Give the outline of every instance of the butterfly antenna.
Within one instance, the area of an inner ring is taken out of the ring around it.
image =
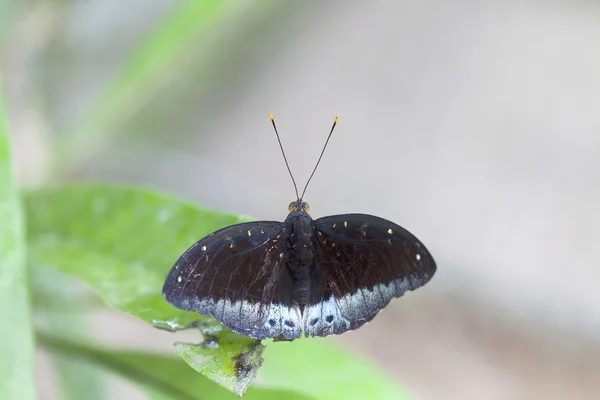
[[[270,113],[270,118],[277,137],[278,142],[283,155],[284,160],[288,171],[292,180],[294,186],[297,199],[299,199],[297,186],[295,180],[293,176],[287,159],[281,142],[280,137],[277,130],[273,115],[274,114]]]
[[[338,116],[335,117],[335,118],[329,134],[326,141],[315,167],[312,172],[306,184],[302,193],[302,195],[299,199],[301,200],[303,198],[307,188],[312,178],[318,167],[322,157],[330,139],[336,125],[338,121]]]

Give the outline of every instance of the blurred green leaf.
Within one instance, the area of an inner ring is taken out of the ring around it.
[[[29,305],[29,297],[25,261],[25,244],[21,205],[18,190],[13,176],[12,161],[8,136],[8,122],[5,114],[2,93],[0,93],[0,280],[0,313],[2,320],[0,327],[0,400],[20,400],[35,399],[34,354],[33,333]]]
[[[207,319],[198,314],[177,309],[166,302],[161,293],[163,283],[170,269],[181,254],[197,240],[222,227],[249,220],[243,217],[209,211],[153,191],[110,185],[75,185],[54,189],[41,190],[29,194],[24,198],[28,219],[28,240],[30,247],[29,259],[32,264],[42,264],[83,279],[106,304],[125,313],[133,315],[157,327],[174,330],[185,328],[193,322]]]
[[[56,376],[61,400],[78,400],[82,399],[89,400],[102,400],[107,398],[106,396],[104,382],[101,375],[97,369],[89,365],[79,362],[61,354],[50,354],[52,365],[53,376]]]
[[[106,304],[116,309],[139,318],[157,327],[174,330],[189,327],[193,322],[213,320],[194,313],[182,311],[170,305],[160,294],[167,273],[183,251],[200,238],[224,226],[234,224],[249,219],[205,210],[152,191],[105,185],[87,185],[40,191],[29,195],[26,202],[28,217],[29,260],[33,267],[48,266],[80,278],[87,283]],[[210,324],[200,324],[201,331],[220,343],[218,348],[196,347],[195,354],[200,353],[207,360],[212,360],[201,371],[223,383],[238,381],[238,386],[226,386],[238,392],[249,383],[260,363],[250,373],[243,376],[234,366],[235,358],[253,354],[255,359],[260,359],[263,348],[258,341],[241,336],[223,328],[223,332],[210,328]]]
[[[88,325],[87,314],[91,307],[98,308],[102,303],[96,298],[92,297],[81,282],[76,277],[64,275],[55,269],[39,266],[29,269],[35,315],[35,323],[36,329],[55,333],[62,336],[67,336],[71,339],[87,340]],[[61,400],[99,400],[105,398],[103,382],[97,368],[78,362],[61,354],[50,354],[50,360],[58,382],[58,388]]]
[[[134,382],[146,390],[157,400],[189,400],[193,399],[212,400],[231,400],[240,398],[200,375],[179,359],[165,355],[100,348],[67,341],[58,338],[40,334],[40,342],[52,352],[100,366]],[[286,390],[259,388],[250,387],[244,396],[245,400],[309,400],[313,397]]]
[[[0,52],[4,48],[8,34],[13,26],[18,21],[17,17],[19,17],[21,13],[20,7],[22,7],[24,0],[2,0],[0,3]]]
[[[259,386],[291,389],[319,399],[361,400],[365,399],[374,400],[408,400],[414,398],[401,390],[390,378],[386,376],[375,366],[369,362],[343,349],[328,339],[304,339],[267,346],[265,353],[265,361],[255,382]]]
[[[82,158],[84,153],[97,148],[100,141],[106,141],[115,130],[114,126],[120,123],[141,106],[153,89],[168,77],[169,69],[181,62],[181,55],[194,40],[201,40],[220,18],[236,4],[240,7],[243,3],[227,1],[208,1],[184,0],[175,3],[173,10],[158,24],[153,32],[146,36],[129,58],[124,63],[122,68],[89,110],[71,131],[61,136],[57,145],[56,168],[59,172],[70,165],[75,157]]]

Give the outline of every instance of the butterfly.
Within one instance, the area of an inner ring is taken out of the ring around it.
[[[237,224],[219,230],[201,239],[184,252],[172,268],[164,284],[163,293],[167,301],[178,308],[213,317],[239,334],[258,339],[294,340],[303,337],[327,336],[357,329],[374,318],[391,300],[426,284],[435,275],[436,263],[426,247],[411,233],[397,224],[382,218],[365,214],[346,214],[327,216],[313,220],[309,214],[309,206],[302,198],[320,162],[339,117],[336,117],[319,159],[300,197],[286,157],[272,114],[269,114],[288,170],[296,190],[296,200],[288,204],[289,213],[285,221],[260,221]]]

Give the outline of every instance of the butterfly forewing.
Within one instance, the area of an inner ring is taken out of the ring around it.
[[[287,307],[280,308],[277,290],[280,271],[285,261],[285,244],[282,240],[283,224],[279,222],[251,222],[231,226],[218,231],[197,242],[180,257],[168,276],[163,288],[163,294],[170,303],[181,309],[198,312],[205,315],[211,315],[236,332],[256,338],[274,337],[282,333],[286,336],[299,337],[300,324],[290,331],[290,327],[283,324],[283,320],[294,319],[285,313],[294,312]]]
[[[396,224],[375,216],[360,214],[346,214],[324,217],[314,221],[315,237],[315,259],[322,271],[324,281],[322,293],[314,293],[311,302],[306,311],[304,331],[306,336],[324,336],[358,328],[370,320],[395,297],[400,297],[408,290],[413,290],[426,284],[436,271],[435,262],[423,244],[409,232]]]

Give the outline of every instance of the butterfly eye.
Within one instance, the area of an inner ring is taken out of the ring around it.
[[[310,208],[309,204],[305,202],[303,202],[302,205],[302,210],[307,213],[309,212]]]
[[[296,204],[298,203],[294,201],[289,204],[288,209],[290,213],[294,211],[296,211],[297,207]]]

